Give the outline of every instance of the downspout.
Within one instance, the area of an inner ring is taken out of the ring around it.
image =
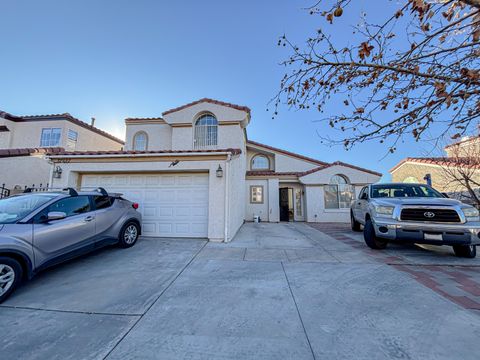
[[[53,175],[55,167],[55,163],[54,161],[50,159],[51,166],[49,178],[49,188],[53,188]]]
[[[231,154],[228,154],[227,159],[225,165],[225,198],[224,229],[224,242],[229,242],[228,234],[229,226],[229,175],[229,171],[231,156]]]

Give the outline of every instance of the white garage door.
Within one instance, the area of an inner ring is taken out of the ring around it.
[[[208,227],[208,174],[150,174],[146,175],[128,174],[111,174],[107,175],[82,175],[82,187],[104,187],[107,191],[122,193],[124,198],[139,203],[139,210],[143,216],[142,233],[146,236],[179,237],[207,237]]]

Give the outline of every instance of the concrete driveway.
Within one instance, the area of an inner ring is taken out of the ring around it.
[[[1,359],[343,359],[477,359],[480,333],[480,260],[456,259],[448,249],[392,246],[384,252],[372,251],[364,246],[359,234],[351,233],[345,225],[269,224],[245,224],[235,239],[229,244],[218,244],[197,240],[142,239],[134,248],[125,250],[109,248],[45,272],[23,287],[0,307],[0,322],[6,330],[0,339]]]

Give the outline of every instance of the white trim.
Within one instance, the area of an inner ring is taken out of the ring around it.
[[[232,152],[187,152],[189,153],[181,152],[173,152],[169,153],[159,153],[137,154],[111,154],[89,155],[51,155],[47,158],[56,159],[64,159],[87,158],[111,158],[134,157],[155,157],[162,156],[160,157],[177,156],[203,156],[226,155],[232,155]]]

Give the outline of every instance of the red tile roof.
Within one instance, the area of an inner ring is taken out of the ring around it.
[[[154,120],[165,120],[161,117],[148,117],[144,118],[138,117],[140,118],[136,118],[128,117],[130,118],[126,118],[125,121],[137,121]]]
[[[17,117],[13,121],[17,122],[34,121],[62,120],[66,120],[77,125],[94,132],[118,143],[124,146],[124,141],[100,129],[93,126],[74,117],[68,113],[61,114],[36,115],[32,115]]]
[[[0,126],[0,132],[8,132],[10,131],[7,126],[1,125]]]
[[[285,154],[286,155],[314,163],[320,165],[327,165],[328,163],[312,158],[308,157],[295,153],[285,150],[274,147],[257,142],[256,141],[248,140],[247,142],[247,146],[250,144],[256,146],[262,147],[270,150]]]
[[[302,176],[303,176],[334,166],[342,166],[347,167],[364,172],[366,172],[374,175],[381,176],[384,174],[367,169],[353,165],[339,161],[335,161],[335,162],[304,172]]]
[[[8,120],[15,121],[21,119],[21,117],[15,116],[6,112],[0,110],[0,117],[1,117]]]
[[[222,152],[231,153],[232,155],[236,155],[241,154],[241,149],[227,148],[229,149],[195,150],[162,150],[140,151],[65,151],[54,154],[54,155],[71,156],[94,155],[131,155],[154,154],[176,154],[187,153],[185,154],[194,153],[215,153]]]
[[[64,152],[64,148],[57,147],[54,147],[50,148],[29,148],[7,149],[0,149],[0,158],[11,157],[24,156],[28,156],[38,154],[47,154],[45,155],[57,154],[63,152]]]
[[[162,113],[164,116],[171,113],[179,111],[186,108],[200,103],[205,102],[218,105],[232,108],[237,110],[244,111],[250,114],[251,110],[248,107],[234,104],[221,101],[208,98],[202,98],[202,99],[183,105],[179,107],[168,110]]]
[[[470,158],[459,158],[437,157],[418,157],[420,158],[412,157],[408,157],[401,161],[391,169],[389,171],[390,173],[394,171],[398,168],[405,163],[409,162],[425,164],[443,166],[458,166],[476,168],[480,168],[480,163],[478,159]]]
[[[464,138],[461,140],[453,143],[446,146],[445,145],[445,149],[450,148],[450,147],[465,143],[472,142],[470,141],[478,140],[480,137],[480,136],[469,136],[471,137]]]

